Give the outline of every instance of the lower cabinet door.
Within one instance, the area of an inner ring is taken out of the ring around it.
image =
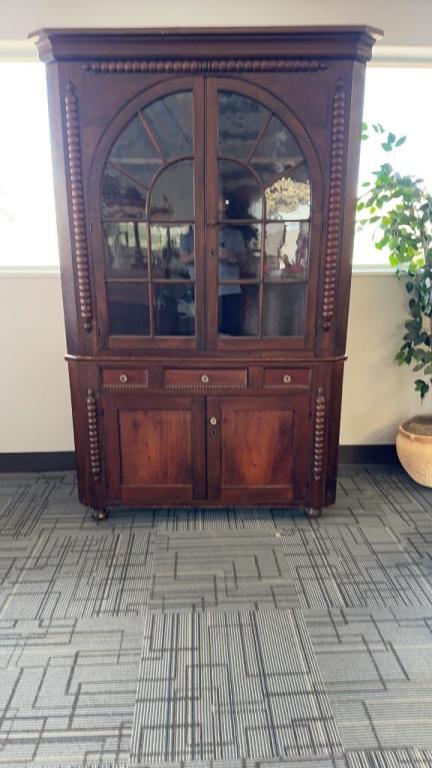
[[[208,397],[207,405],[208,499],[229,503],[279,503],[297,501],[301,503],[306,497],[309,460],[310,431],[309,396],[295,396],[241,397]]]
[[[206,498],[205,436],[205,403],[202,397],[142,396],[121,394],[116,396],[106,396],[103,401],[105,433],[105,447],[109,497],[111,501],[150,504],[164,503],[168,505]]]

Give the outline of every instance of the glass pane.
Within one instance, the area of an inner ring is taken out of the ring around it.
[[[304,159],[297,143],[291,133],[279,119],[273,116],[269,124],[253,155],[251,164],[262,180],[267,184],[271,182],[277,176],[281,174],[286,170],[290,169],[302,163]]]
[[[263,336],[267,337],[274,336],[302,336],[304,332],[305,304],[306,288],[305,284],[301,285],[288,285],[266,284],[263,289],[264,293],[263,300],[264,304],[263,309]]]
[[[252,149],[270,113],[264,106],[253,100],[236,93],[221,91],[219,95],[219,156],[226,156],[246,160]]]
[[[309,248],[309,222],[279,222],[266,224],[264,272],[264,279],[306,279],[307,275]]]
[[[219,219],[258,219],[262,217],[262,195],[261,188],[252,172],[242,165],[238,163],[222,159],[219,163]]]
[[[310,185],[306,167],[303,165],[289,176],[285,176],[279,179],[265,190],[266,208],[266,217],[269,219],[293,219],[297,220],[308,219],[310,215]]]
[[[221,227],[218,236],[218,273],[220,281],[244,279],[260,277],[261,251],[261,225],[255,226],[251,224]]]
[[[151,229],[152,271],[153,278],[168,278],[195,279],[194,248],[194,231],[192,225],[174,226],[167,226],[153,225]]]
[[[222,285],[218,287],[219,300],[218,301],[218,326],[219,334],[233,336],[258,336],[259,312],[259,285]]]
[[[110,154],[109,160],[120,168],[133,176],[137,177],[145,186],[149,187],[152,179],[161,164],[160,156],[145,130],[142,121],[136,115],[120,135],[113,147]]]
[[[179,92],[160,99],[147,107],[141,112],[147,124],[159,147],[162,157],[166,159],[172,159],[183,156],[191,155],[193,150],[193,105],[192,92]]]
[[[155,316],[156,326],[155,331],[157,335],[176,336],[193,336],[195,333],[195,294],[193,285],[165,285],[155,284],[153,288],[154,292]]]
[[[107,164],[105,168],[102,184],[102,217],[105,219],[124,220],[130,219],[143,220],[146,216],[146,191],[141,187],[130,179]]]
[[[194,216],[193,183],[193,160],[186,160],[168,166],[160,175],[156,181],[151,194],[150,215],[153,220],[176,221],[193,220]]]
[[[107,294],[109,321],[109,333],[112,335],[149,335],[149,317],[148,294],[148,283],[114,282],[107,284]]]
[[[148,244],[147,241],[147,225],[142,223],[134,222],[123,222],[119,223],[106,223],[103,225],[106,244],[106,260],[108,268],[114,270],[142,270],[147,273]]]

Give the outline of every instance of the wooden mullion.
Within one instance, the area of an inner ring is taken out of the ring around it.
[[[154,148],[155,148],[161,159],[165,164],[166,158],[163,153],[159,143],[150,127],[147,122],[141,111],[138,111],[139,120],[143,128],[151,142]]]
[[[107,163],[110,166],[116,171],[122,174],[144,189],[148,192],[150,187],[147,186],[132,174],[126,171],[120,166],[112,162],[112,160],[108,160]]]
[[[255,151],[257,148],[264,134],[268,127],[273,116],[273,112],[270,112],[265,122],[246,159],[246,163],[250,163]]]

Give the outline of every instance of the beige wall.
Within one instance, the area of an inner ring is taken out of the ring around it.
[[[294,0],[222,0],[212,3],[201,0],[125,0],[121,3],[116,0],[75,0],[71,3],[64,0],[15,0],[14,4],[4,0],[0,5],[0,33],[2,38],[25,38],[30,31],[46,26],[170,26],[193,25],[278,25],[366,23],[384,29],[386,34],[385,45],[431,46],[430,32],[432,25],[432,0],[316,0],[301,2]]]
[[[65,347],[59,275],[34,276],[0,276],[0,347],[3,359],[0,380],[0,452],[62,451],[73,449],[73,442],[67,373],[63,358]],[[412,391],[413,376],[407,368],[399,368],[392,360],[402,330],[405,313],[403,288],[393,276],[354,276],[352,287],[347,350],[349,357],[346,367],[342,413],[341,443],[348,445],[393,442],[398,421],[419,409],[418,399]]]

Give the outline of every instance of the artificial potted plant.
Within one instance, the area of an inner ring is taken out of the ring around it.
[[[399,279],[403,277],[408,300],[408,313],[401,345],[395,356],[397,363],[410,365],[418,375],[414,384],[422,402],[432,386],[432,194],[426,189],[422,179],[409,175],[400,175],[389,162],[383,164],[373,174],[373,180],[364,182],[357,206],[361,224],[375,224],[380,238],[375,240],[375,248],[387,250],[390,263],[396,270],[396,274]],[[421,415],[412,418],[400,425],[396,443],[397,453],[402,465],[412,478],[423,485],[432,487],[432,416]],[[392,133],[386,133],[379,123],[372,125],[372,130],[380,138],[383,151],[390,152],[405,142],[405,137],[398,138]],[[364,123],[363,138],[369,139],[369,127]]]

